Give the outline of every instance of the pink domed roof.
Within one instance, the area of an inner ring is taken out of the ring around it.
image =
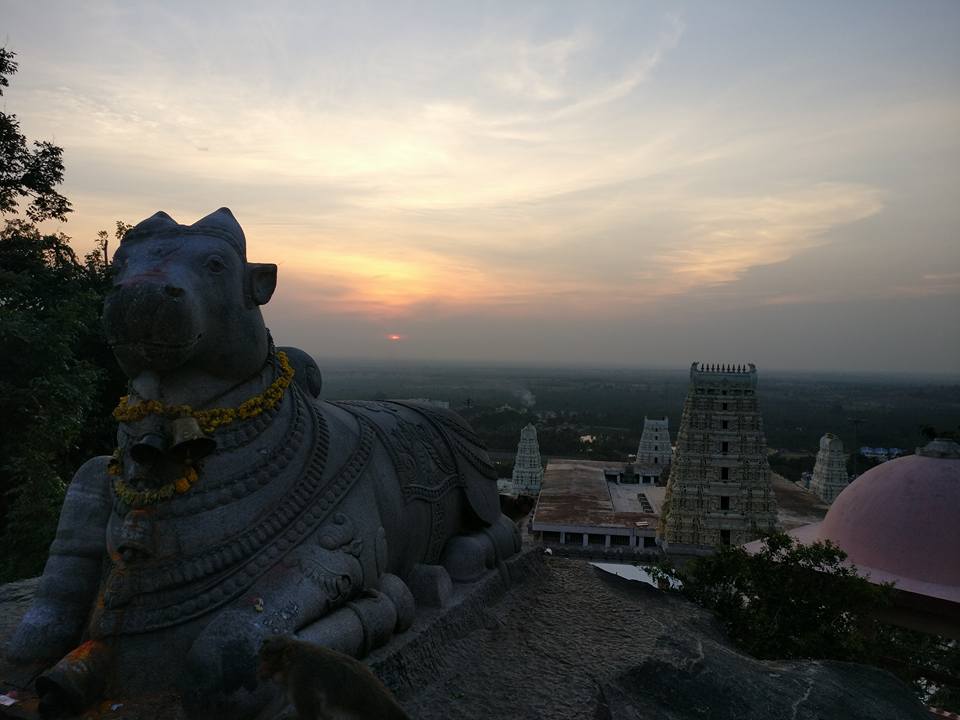
[[[875,580],[891,580],[905,589],[912,585],[960,586],[960,462],[959,447],[954,443],[935,441],[915,455],[886,462],[866,472],[843,490],[817,528],[816,539],[833,541],[848,554],[849,561],[869,572]]]

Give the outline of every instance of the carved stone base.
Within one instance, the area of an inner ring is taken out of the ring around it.
[[[512,586],[542,571],[541,549],[522,552],[502,562],[498,568],[488,570],[474,583],[452,583],[443,566],[421,566],[414,575],[419,581],[411,580],[411,589],[416,596],[416,615],[412,615],[414,598],[404,595],[405,586],[400,587],[388,578],[381,590],[392,602],[372,596],[356,600],[356,608],[345,608],[326,617],[315,628],[297,633],[304,639],[336,645],[325,640],[356,636],[355,632],[337,632],[340,623],[359,622],[358,618],[367,613],[372,616],[371,625],[375,624],[378,608],[389,605],[392,613],[389,623],[400,631],[381,647],[373,650],[365,660],[386,685],[396,692],[409,691],[416,678],[429,676],[432,670],[423,660],[424,654],[437,638],[465,634],[483,624],[483,608],[498,600]],[[95,711],[97,720],[187,720],[178,697],[172,693],[163,696],[128,699],[107,699]],[[37,720],[41,717],[28,678],[21,677],[14,688],[11,669],[0,667],[0,694],[15,690],[19,701],[11,707],[0,707],[0,717],[21,720]],[[35,584],[28,580],[11,595],[11,605],[5,606],[0,592],[0,612],[6,616],[0,631],[7,632],[0,637],[0,648],[25,610]],[[281,720],[293,716],[283,705],[273,704],[260,715],[262,720]],[[359,648],[338,647],[343,653],[358,654]],[[89,712],[75,716],[75,720],[88,717]],[[427,602],[430,597],[436,598],[434,603]]]

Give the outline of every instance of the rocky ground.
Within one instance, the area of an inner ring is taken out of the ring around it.
[[[811,662],[770,663],[756,661],[731,649],[707,613],[683,600],[646,586],[612,578],[580,560],[543,556],[534,548],[512,562],[508,569],[458,593],[454,607],[427,613],[405,637],[371,657],[371,666],[395,692],[412,717],[421,720],[520,718],[534,720],[749,719],[925,720],[929,715],[904,684],[885,672],[849,663]],[[25,608],[34,585],[29,581],[0,588],[0,639],[7,637]],[[128,706],[112,711],[104,705],[95,718],[176,718],[174,711]]]
[[[811,491],[775,473],[772,477],[772,483],[777,502],[778,514],[778,522],[784,530],[790,530],[796,527],[822,521],[829,509],[829,504],[823,502]]]
[[[759,720],[927,718],[926,711],[899,680],[880,670],[847,663],[815,662],[768,663],[756,661],[731,649],[707,613],[685,601],[641,584],[614,579],[582,561],[555,557],[531,564],[529,581],[512,589],[497,603],[481,610],[482,624],[460,637],[449,637],[429,655],[433,682],[395,688],[412,716],[421,720],[499,718],[621,720],[686,720],[696,718]]]

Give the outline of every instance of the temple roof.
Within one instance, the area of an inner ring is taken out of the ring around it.
[[[955,443],[939,440],[911,455],[881,464],[862,474],[839,494],[822,522],[796,528],[789,533],[805,544],[829,539],[846,552],[850,561],[875,582],[893,582],[898,589],[924,596],[960,603],[960,447]],[[747,550],[755,550],[758,543],[747,543]]]

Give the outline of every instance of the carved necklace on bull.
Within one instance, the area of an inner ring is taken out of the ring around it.
[[[279,374],[263,392],[249,398],[233,408],[222,407],[196,411],[190,405],[168,405],[156,400],[147,400],[131,405],[129,395],[121,397],[112,415],[119,422],[137,422],[151,415],[170,420],[170,432],[175,441],[174,450],[180,449],[177,459],[183,466],[182,475],[175,480],[155,488],[136,490],[123,479],[123,452],[118,446],[115,450],[108,465],[108,473],[115,478],[113,489],[119,500],[132,507],[141,507],[159,502],[190,491],[199,478],[197,461],[214,449],[215,443],[209,434],[238,420],[248,420],[276,407],[282,399],[294,376],[294,371],[285,353],[279,350],[275,355],[279,366]],[[167,442],[160,433],[147,433],[133,449],[145,457],[158,454]],[[131,451],[134,460],[140,462],[135,453]],[[271,355],[274,354],[271,340]]]

